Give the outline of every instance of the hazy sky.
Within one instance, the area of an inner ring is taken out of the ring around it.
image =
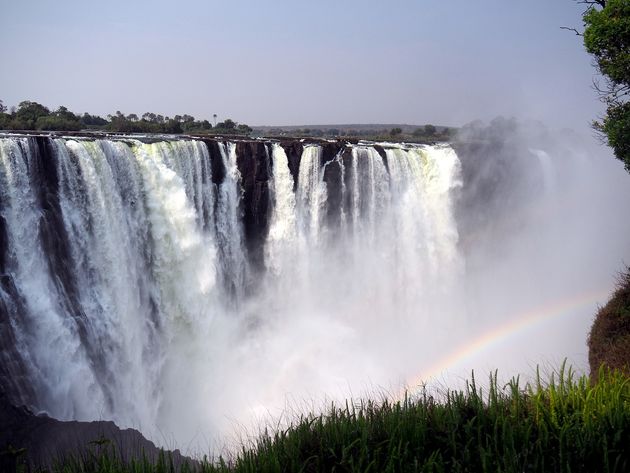
[[[105,114],[117,111],[140,114],[147,111],[170,115],[187,113],[210,120],[213,113],[252,125],[285,125],[351,123],[393,123],[461,125],[478,117],[486,121],[500,114],[542,120],[551,126],[584,129],[603,110],[590,86],[595,72],[579,38],[559,26],[581,27],[581,6],[570,0],[460,0],[338,1],[238,0],[122,1],[94,2],[74,0],[0,0],[0,64],[0,99],[12,106],[23,100],[36,100],[52,108],[63,105],[74,111]]]

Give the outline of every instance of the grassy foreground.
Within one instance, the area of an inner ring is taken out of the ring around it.
[[[331,408],[327,415],[301,418],[289,429],[272,434],[266,433],[251,447],[245,447],[232,459],[223,458],[193,466],[184,465],[181,471],[226,472],[551,472],[630,472],[630,378],[619,372],[601,371],[596,384],[591,384],[587,377],[576,378],[571,370],[563,368],[544,383],[540,380],[523,388],[515,379],[503,387],[498,385],[496,375],[490,379],[489,388],[482,389],[472,380],[464,391],[448,392],[440,402],[424,391],[415,399],[407,398],[399,402],[366,402]],[[155,465],[142,461],[124,465],[114,455],[102,454],[65,462],[48,471],[63,472],[171,472],[174,468],[167,456]]]

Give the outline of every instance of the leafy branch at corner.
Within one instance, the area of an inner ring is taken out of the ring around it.
[[[585,49],[594,56],[597,68],[604,77],[605,84],[596,82],[595,87],[607,108],[606,113],[602,120],[593,123],[594,128],[605,136],[617,158],[624,162],[626,170],[630,173],[630,0],[600,0],[580,2],[590,5],[583,16],[585,30],[583,34]]]

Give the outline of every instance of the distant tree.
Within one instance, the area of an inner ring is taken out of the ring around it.
[[[435,126],[430,124],[428,124],[424,126],[424,133],[427,135],[432,136],[436,134],[437,130]]]
[[[88,114],[90,113],[85,112],[80,120],[81,124],[86,127],[101,127],[107,125],[108,121],[99,116],[93,115]]]
[[[245,124],[239,124],[237,127],[237,129],[239,133],[248,134],[252,132],[253,131],[252,128]]]
[[[390,129],[390,135],[393,136],[397,136],[401,134],[402,133],[402,129],[398,127],[397,127]]]
[[[150,122],[156,122],[156,114],[151,112],[147,112],[142,115],[142,120],[144,120]]]
[[[134,113],[127,115],[127,120],[134,121],[134,122],[139,120],[138,116]]]
[[[217,125],[217,114],[215,114],[217,113],[213,114],[214,124],[215,128]]]
[[[0,100],[0,113],[5,113],[7,109],[8,108],[4,105],[2,100]]]
[[[65,106],[60,106],[54,113],[55,116],[64,119],[73,121],[77,121],[78,117],[73,113],[68,110]]]
[[[222,129],[231,130],[235,129],[237,124],[234,121],[230,119],[226,119],[225,121],[221,122],[216,125],[216,128]]]
[[[27,129],[33,129],[38,118],[50,115],[50,110],[46,107],[36,102],[28,101],[23,101],[19,103],[16,113],[16,119],[20,122],[27,125]]]
[[[164,132],[169,133],[178,134],[183,132],[181,124],[177,121],[173,119],[167,121],[164,125]]]
[[[45,130],[68,131],[75,131],[81,129],[81,122],[77,119],[70,119],[54,115],[50,115],[46,116],[40,116],[37,120],[34,127],[38,130]]]
[[[424,128],[418,128],[414,130],[412,134],[415,137],[420,137],[425,135],[425,133]]]

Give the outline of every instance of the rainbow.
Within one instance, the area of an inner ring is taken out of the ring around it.
[[[481,335],[443,357],[419,375],[414,377],[406,383],[406,387],[398,394],[397,399],[402,399],[409,393],[413,393],[418,387],[435,378],[449,368],[494,346],[514,335],[552,320],[572,315],[581,309],[594,307],[596,303],[608,299],[611,291],[600,289],[580,294],[573,297],[558,301],[523,312],[510,317],[509,321]]]

